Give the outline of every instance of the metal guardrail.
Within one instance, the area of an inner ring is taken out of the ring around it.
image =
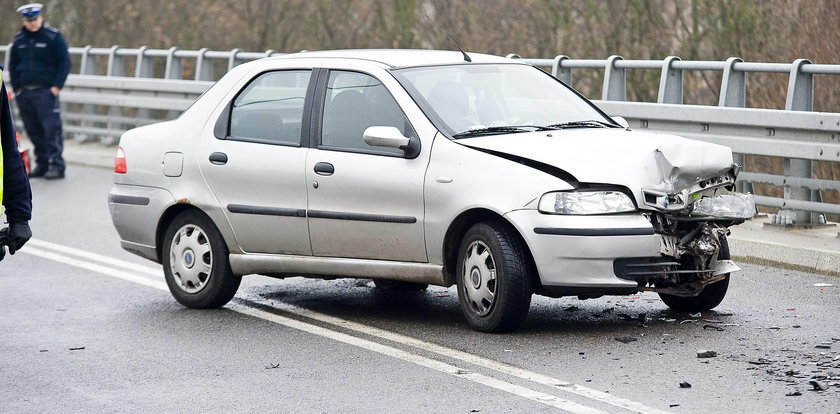
[[[819,222],[816,213],[840,214],[840,205],[822,202],[820,190],[840,191],[840,181],[812,178],[812,161],[840,161],[840,113],[813,112],[814,75],[840,75],[840,65],[814,64],[802,58],[791,63],[762,63],[746,62],[734,57],[724,61],[683,61],[673,56],[660,60],[626,60],[619,56],[593,60],[575,59],[560,55],[552,59],[523,59],[528,63],[549,69],[554,76],[571,85],[573,70],[603,70],[602,96],[595,102],[612,115],[625,117],[634,129],[671,133],[730,146],[736,154],[737,161],[742,162],[743,155],[763,155],[785,158],[784,175],[775,175],[765,171],[744,171],[739,177],[739,186],[750,192],[753,183],[765,183],[784,187],[784,198],[756,197],[758,204],[796,211],[796,222],[801,225]],[[122,132],[130,128],[176,117],[217,79],[230,69],[243,62],[281,54],[272,50],[261,52],[226,51],[134,48],[95,48],[88,46],[69,48],[74,64],[74,72],[69,77],[62,95],[65,130],[79,141],[96,140],[103,144],[114,145]],[[785,110],[746,108],[747,73],[784,73],[789,75]],[[717,71],[722,74],[718,106],[683,105],[683,73],[687,71]],[[653,70],[661,72],[656,103],[627,102],[627,70]],[[7,65],[10,45],[0,47]],[[509,58],[522,58],[512,54]]]

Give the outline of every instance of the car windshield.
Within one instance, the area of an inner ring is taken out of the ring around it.
[[[441,131],[453,138],[459,138],[495,134],[507,134],[549,129],[618,127],[618,125],[569,88],[548,74],[534,67],[520,64],[466,64],[462,65],[422,67],[399,69],[392,72]]]

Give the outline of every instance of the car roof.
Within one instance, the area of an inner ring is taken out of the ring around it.
[[[432,50],[416,49],[356,49],[350,50],[306,51],[278,56],[276,59],[309,58],[351,59],[373,61],[395,68],[404,67],[455,64],[465,64],[464,55],[459,51]],[[499,56],[468,52],[468,55],[473,63],[514,63],[517,61]]]

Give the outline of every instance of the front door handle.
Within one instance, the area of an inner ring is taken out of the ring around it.
[[[219,152],[214,152],[209,155],[209,160],[212,164],[219,165],[223,165],[227,163],[228,159],[227,155],[225,153]]]
[[[332,175],[335,171],[334,165],[326,162],[319,162],[314,165],[314,170],[316,174],[324,176],[328,176]]]

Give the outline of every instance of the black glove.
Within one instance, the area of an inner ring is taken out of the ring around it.
[[[14,255],[32,236],[31,230],[27,222],[13,222],[8,224],[10,226],[0,230],[0,246],[4,245],[8,246],[10,254]],[[2,260],[2,256],[0,256],[0,260]]]

